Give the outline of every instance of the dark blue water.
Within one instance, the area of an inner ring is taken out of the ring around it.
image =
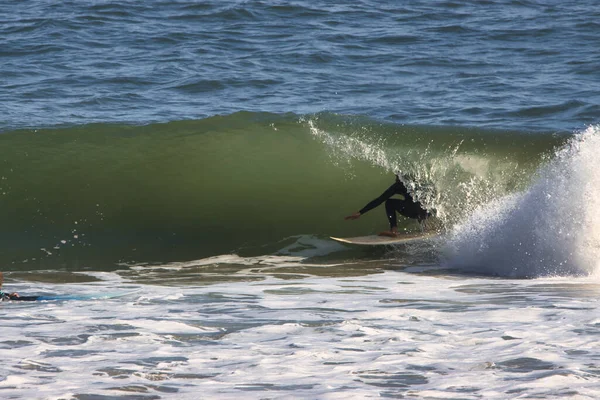
[[[93,122],[124,122],[140,124],[199,118],[241,111],[306,114],[325,111],[369,117],[404,124],[469,126],[548,131],[572,131],[600,121],[600,6],[596,0],[568,1],[382,1],[364,0],[348,2],[306,1],[61,1],[0,2],[0,129],[35,128],[62,125],[83,125]]]

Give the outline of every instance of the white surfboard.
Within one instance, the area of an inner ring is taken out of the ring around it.
[[[358,245],[376,246],[379,245],[394,245],[417,241],[425,240],[438,237],[440,233],[434,232],[420,232],[414,233],[400,234],[396,237],[381,236],[375,235],[345,238],[329,237],[333,240],[343,243]]]

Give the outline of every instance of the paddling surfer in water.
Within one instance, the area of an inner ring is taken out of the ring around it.
[[[20,296],[19,295],[19,294],[15,292],[9,293],[11,292],[4,292],[2,289],[3,279],[3,275],[1,271],[0,274],[0,301],[5,300],[18,300]]]
[[[3,275],[1,271],[0,273],[0,302],[5,301],[34,301],[38,300],[41,296],[22,296],[20,295],[16,292],[6,292],[2,290],[3,279]]]
[[[385,202],[386,215],[390,226],[390,230],[379,233],[380,236],[385,236],[396,237],[398,233],[396,211],[407,218],[416,219],[421,223],[432,215],[422,206],[420,202],[415,201],[402,181],[398,173],[395,182],[385,191],[378,197],[367,204],[359,211],[344,218],[347,220],[353,220],[357,219],[362,215]],[[403,195],[404,199],[391,198],[395,194]]]

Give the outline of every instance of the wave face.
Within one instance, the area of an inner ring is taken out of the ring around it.
[[[502,276],[527,277],[566,275],[594,275],[598,273],[600,256],[600,198],[598,194],[600,186],[600,127],[592,126],[571,139],[552,156],[535,174],[531,185],[524,191],[500,198],[477,209],[469,219],[455,227],[449,248],[450,254],[448,262],[451,266]]]
[[[0,261],[11,268],[44,268],[57,263],[68,268],[100,267],[121,262],[182,260],[234,252],[244,254],[268,254],[290,244],[298,235],[347,236],[372,233],[387,227],[382,206],[357,221],[345,222],[342,217],[356,211],[393,183],[393,171],[399,169],[412,180],[409,188],[424,205],[437,210],[439,222],[446,228],[453,227],[482,205],[527,188],[533,174],[545,158],[568,139],[556,135],[387,124],[361,117],[329,114],[304,115],[237,112],[231,115],[142,126],[99,124],[32,131],[12,131],[0,135],[0,146],[6,150],[0,160]],[[406,230],[417,228],[414,221],[402,221]]]

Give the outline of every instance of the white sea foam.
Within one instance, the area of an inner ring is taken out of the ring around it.
[[[188,287],[140,286],[140,291],[120,299],[2,304],[0,311],[4,322],[0,350],[0,387],[7,398],[70,398],[92,396],[126,398],[133,394],[182,399],[209,398],[307,398],[428,397],[458,399],[503,399],[518,396],[591,399],[600,396],[597,340],[600,286],[588,278],[557,278],[526,280],[489,279],[466,276],[435,276],[391,271],[355,277],[326,278],[313,276],[281,279],[266,275],[260,280]],[[56,290],[73,291],[98,290],[99,284],[90,287],[83,285],[63,285]],[[104,274],[106,290],[123,281],[122,271],[112,280]]]
[[[600,147],[600,127],[594,126],[574,137],[546,164],[540,168],[531,185],[525,192],[511,195],[483,206],[474,213],[466,222],[455,227],[449,249],[448,264],[453,267],[465,268],[479,272],[504,276],[594,275],[598,272],[600,253]]]

